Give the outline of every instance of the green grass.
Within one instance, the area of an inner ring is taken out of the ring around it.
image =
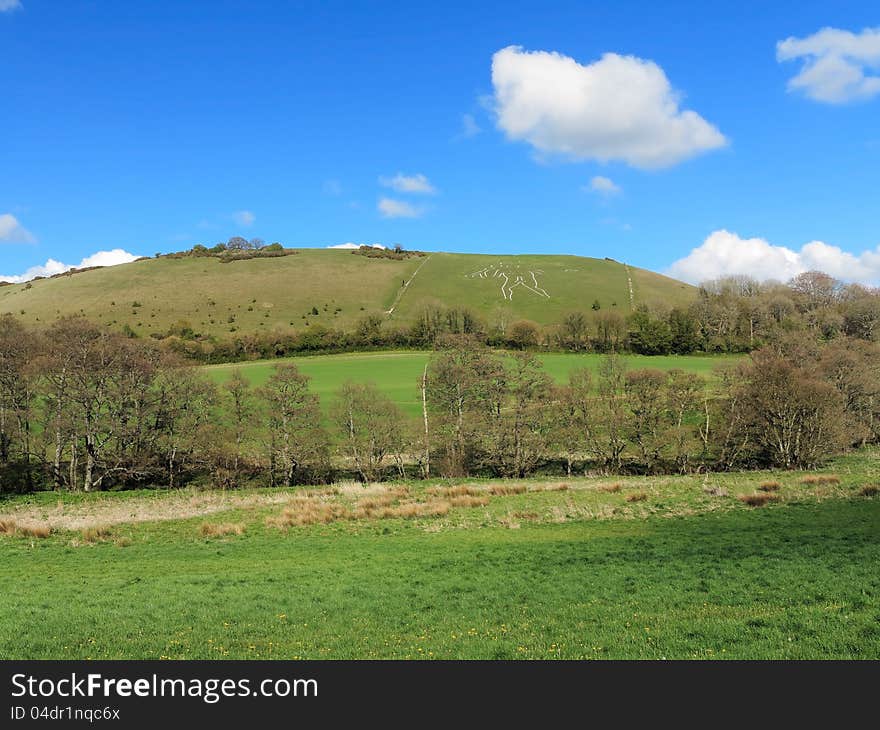
[[[626,268],[615,261],[568,256],[490,256],[436,253],[427,258],[412,258],[400,261],[366,257],[339,250],[303,249],[297,254],[278,258],[254,259],[224,264],[213,258],[152,259],[24,284],[0,287],[0,314],[11,311],[28,324],[53,322],[59,315],[80,314],[118,330],[128,325],[140,336],[165,333],[175,323],[185,319],[197,333],[225,338],[243,334],[301,330],[316,324],[349,330],[366,314],[383,314],[395,307],[389,318],[394,324],[410,324],[427,302],[468,307],[488,321],[528,318],[543,324],[557,324],[566,312],[578,309],[592,314],[591,305],[597,298],[604,309],[615,308],[625,315],[631,310]],[[635,302],[688,303],[694,296],[695,288],[653,273],[630,267]],[[548,297],[515,285],[512,300],[502,299],[500,279],[468,276],[477,270],[500,263],[514,285],[520,274],[528,284],[533,270]]]
[[[706,477],[626,478],[616,494],[601,490],[610,480],[569,480],[570,489],[493,497],[488,508],[454,509],[444,518],[345,521],[283,530],[265,525],[265,517],[279,513],[280,505],[242,503],[225,512],[189,519],[112,525],[107,540],[85,545],[79,533],[60,531],[43,540],[0,535],[0,658],[537,658],[880,658],[880,498],[858,497],[859,486],[878,477],[877,450],[847,456],[830,465],[842,484],[817,487],[802,485],[798,474],[731,474]],[[117,495],[19,497],[0,503],[3,516],[22,510],[54,515],[109,503],[134,514],[146,498],[153,504],[187,495],[129,493]],[[736,499],[770,477],[783,483],[778,504],[750,509]],[[244,535],[202,538],[198,529],[204,521],[241,523]],[[645,490],[648,500],[630,504],[626,494]],[[235,495],[255,499],[283,493],[265,491]],[[353,500],[352,488],[328,499]],[[535,491],[548,483],[532,481],[521,483]],[[708,495],[706,485],[730,493]],[[426,485],[409,485],[421,497]]]
[[[321,399],[325,406],[332,400],[342,384],[349,379],[359,382],[373,382],[409,415],[414,417],[420,413],[420,405],[418,385],[430,352],[381,352],[318,356],[207,366],[205,370],[215,382],[223,383],[237,367],[254,386],[262,385],[271,374],[278,363],[293,362],[311,379],[310,387]],[[630,368],[656,368],[666,370],[678,368],[710,378],[716,368],[733,364],[740,359],[736,356],[662,356],[652,357],[632,355],[624,357]],[[601,355],[587,354],[546,353],[539,356],[547,372],[558,382],[565,382],[572,370],[585,367],[596,371],[602,359]]]

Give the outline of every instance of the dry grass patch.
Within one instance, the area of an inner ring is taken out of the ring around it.
[[[351,512],[341,505],[334,503],[305,498],[292,501],[283,511],[280,517],[268,518],[267,525],[282,528],[319,524],[325,524],[344,519],[351,519]]]
[[[490,499],[488,496],[482,496],[462,495],[452,497],[448,500],[452,507],[464,507],[471,508],[489,505]]]
[[[722,487],[716,486],[711,487],[705,487],[703,491],[707,495],[719,497],[725,497],[729,496],[728,490]]]
[[[484,493],[485,490],[479,488],[466,485],[457,485],[448,487],[437,486],[427,489],[426,493],[432,496],[443,498],[449,498],[469,496],[478,496]]]
[[[14,520],[0,520],[0,534],[9,535],[13,535],[16,533],[18,525]]]
[[[836,475],[810,475],[803,477],[799,482],[804,485],[836,485],[840,484],[840,478]]]
[[[13,520],[4,519],[0,521],[0,534],[43,539],[48,537],[52,532],[52,527],[47,524],[23,524]]]
[[[626,501],[632,503],[646,501],[648,498],[648,494],[644,492],[636,492],[626,496]]]
[[[880,492],[880,485],[876,484],[870,484],[864,486],[859,490],[858,495],[866,497],[872,497],[877,496]]]
[[[777,481],[765,481],[758,486],[758,490],[764,492],[775,492],[779,490],[782,485]]]
[[[614,482],[616,483],[599,485],[598,490],[604,492],[611,493],[615,493],[620,492],[622,488],[622,484],[618,482]]]
[[[492,485],[487,489],[491,495],[498,496],[508,496],[522,494],[527,491],[526,485]]]
[[[561,492],[568,491],[571,487],[571,485],[567,483],[552,483],[548,484],[535,485],[527,491],[534,492]]]
[[[200,535],[206,538],[220,537],[230,535],[242,535],[244,532],[244,525],[237,523],[209,523],[205,522],[200,525]]]
[[[752,507],[763,507],[769,503],[779,501],[779,495],[771,493],[764,492],[762,493],[739,495],[738,499],[745,504]]]
[[[106,526],[87,527],[80,531],[81,539],[87,543],[93,543],[102,542],[110,538],[112,534],[110,528]]]

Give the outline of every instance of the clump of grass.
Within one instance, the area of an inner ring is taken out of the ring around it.
[[[351,519],[351,513],[344,507],[338,504],[319,501],[312,499],[297,499],[284,509],[280,518],[276,518],[272,523],[280,527],[302,526],[316,524],[327,524],[338,520]]]
[[[114,546],[122,548],[127,547],[132,544],[132,540],[130,538],[123,536],[119,536],[114,541]]]
[[[41,539],[49,537],[52,531],[51,526],[44,524],[40,525],[18,525],[17,533],[25,537],[39,538]]]
[[[771,502],[779,501],[779,496],[776,494],[764,492],[763,493],[747,494],[741,495],[738,497],[740,501],[749,506],[754,507],[762,507]]]
[[[626,501],[631,503],[640,502],[644,501],[648,499],[648,494],[644,492],[636,492],[626,496]]]
[[[521,494],[526,491],[526,485],[491,485],[488,490],[491,495],[498,496],[507,496]]]
[[[764,492],[776,492],[781,488],[781,484],[777,481],[765,481],[758,486],[758,490]]]
[[[200,534],[204,537],[209,538],[230,535],[241,535],[244,531],[244,525],[237,523],[210,523],[204,522],[200,528]]]
[[[13,520],[0,520],[0,534],[10,535],[14,535],[16,532],[18,527],[17,523]]]
[[[450,498],[468,496],[479,496],[484,490],[466,485],[457,485],[448,487],[432,487],[427,490],[428,495],[444,498]]]
[[[430,517],[445,516],[449,511],[451,507],[450,502],[441,500],[431,500],[427,502],[410,502],[399,506],[395,508],[391,508],[386,516],[388,518],[396,518],[411,519],[421,517]]]
[[[451,497],[449,501],[452,507],[466,507],[470,508],[489,505],[490,499],[488,496],[482,496],[463,495]]]
[[[567,491],[570,489],[570,485],[567,483],[561,483],[557,484],[552,484],[544,486],[544,491]]]
[[[539,519],[539,513],[532,511],[518,511],[513,513],[512,517],[519,519],[530,521],[534,521]]]
[[[869,484],[864,486],[859,490],[858,495],[866,497],[872,497],[877,496],[880,492],[880,484]]]
[[[722,487],[715,486],[703,488],[704,493],[713,496],[721,497],[725,497],[729,495],[728,490]]]
[[[95,526],[82,529],[81,532],[81,537],[84,542],[91,543],[101,542],[111,537],[111,531],[109,527],[103,526]]]
[[[615,493],[620,492],[622,488],[622,483],[617,482],[610,484],[605,484],[598,486],[599,490],[604,492],[611,493]]]
[[[840,478],[836,475],[809,475],[804,477],[800,481],[800,483],[806,485],[822,485],[827,484],[832,485],[836,485],[840,484]]]

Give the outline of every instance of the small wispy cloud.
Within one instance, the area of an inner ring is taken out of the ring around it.
[[[256,219],[256,217],[254,213],[248,210],[241,210],[234,213],[233,218],[238,225],[246,227],[253,225]]]
[[[0,214],[0,243],[32,243],[36,242],[35,236],[22,226],[14,215],[7,213],[5,214]]]
[[[595,193],[604,197],[609,197],[617,195],[622,192],[622,188],[607,177],[603,176],[594,176],[590,181],[589,186],[585,186],[583,190]]]
[[[472,114],[464,114],[462,117],[462,129],[460,135],[463,138],[472,138],[479,134],[482,130]]]
[[[0,0],[0,13],[5,12],[11,12],[22,8],[20,0]]]
[[[421,173],[410,175],[398,172],[394,177],[380,177],[379,182],[382,186],[390,188],[402,193],[431,194],[435,193],[436,189],[427,177]]]
[[[325,195],[337,196],[341,195],[343,191],[343,187],[340,181],[335,179],[329,179],[324,182],[322,188]]]
[[[381,198],[377,205],[378,210],[383,217],[388,218],[418,218],[424,213],[423,209],[414,206],[407,202],[390,198]]]

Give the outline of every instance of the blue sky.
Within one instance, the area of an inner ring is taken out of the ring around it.
[[[431,250],[609,256],[690,279],[739,271],[766,278],[822,265],[837,276],[880,284],[880,67],[880,10],[875,2],[610,2],[434,3],[227,1],[0,0],[0,275],[11,277],[50,260],[70,266],[102,250],[151,255],[242,235],[299,246],[378,242]],[[816,35],[824,27],[846,33]]]

